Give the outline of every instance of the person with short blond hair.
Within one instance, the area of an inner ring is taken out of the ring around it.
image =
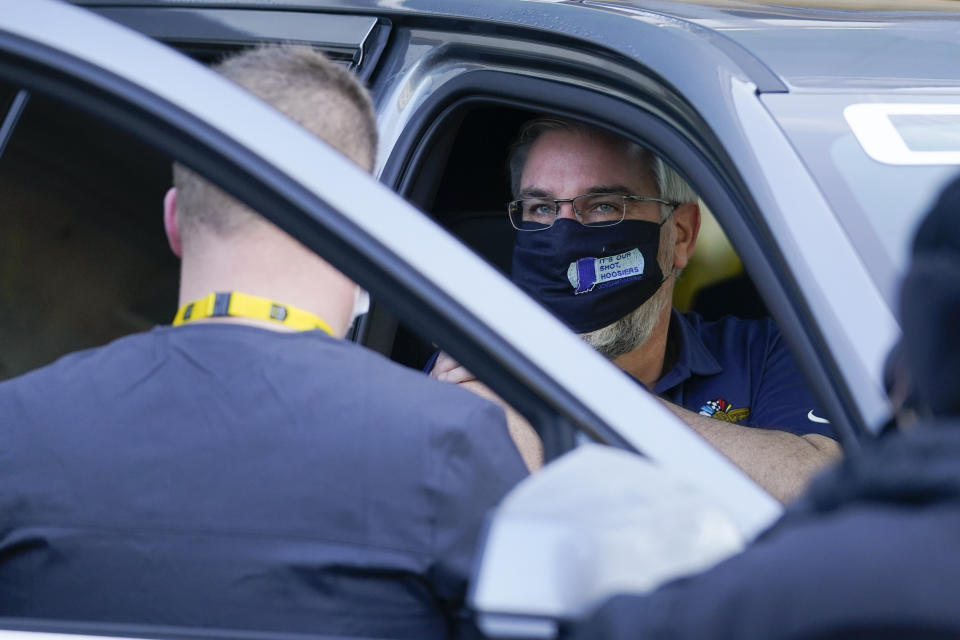
[[[2,463],[0,467],[0,608],[5,616],[236,629],[267,636],[277,633],[422,639],[470,636],[477,630],[462,610],[476,543],[485,514],[527,472],[507,430],[503,411],[487,401],[398,365],[342,338],[358,314],[365,312],[367,295],[358,285],[279,228],[182,166],[175,169],[175,185],[164,198],[163,219],[171,250],[181,258],[180,306],[172,325],[126,337],[98,349],[72,354],[49,366],[0,384]],[[224,61],[217,69],[286,113],[368,170],[376,154],[375,121],[366,91],[351,75],[308,48],[285,46],[255,49]]]
[[[279,45],[253,49],[242,55],[227,58],[216,66],[219,73],[267,102],[315,134],[365,170],[371,171],[375,160],[377,144],[376,119],[368,93],[347,70],[331,62],[322,53],[305,46]],[[264,221],[257,214],[177,162],[173,168],[174,184],[179,195],[178,208],[182,222],[189,226],[196,222],[222,233],[228,233],[254,221]]]

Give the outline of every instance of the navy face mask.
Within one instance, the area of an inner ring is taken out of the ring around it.
[[[665,280],[657,260],[661,222],[625,220],[613,226],[597,227],[584,226],[570,218],[556,219],[550,228],[534,232],[518,232],[514,248],[511,279],[522,289],[545,306],[578,333],[585,333],[602,328],[627,315],[653,296]]]

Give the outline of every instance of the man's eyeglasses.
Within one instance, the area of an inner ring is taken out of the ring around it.
[[[618,194],[585,194],[567,199],[556,199],[540,197],[523,198],[508,203],[508,213],[512,226],[520,231],[538,231],[550,228],[558,217],[560,205],[567,202],[571,203],[577,220],[585,226],[599,227],[616,225],[624,219],[627,201],[654,202],[675,208],[682,203],[652,197]]]

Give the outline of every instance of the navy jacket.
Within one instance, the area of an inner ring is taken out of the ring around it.
[[[643,638],[726,638],[742,640],[780,638],[960,638],[960,423],[921,427],[913,433],[891,435],[817,479],[806,496],[744,552],[699,575],[670,583],[648,596],[616,596],[599,609],[591,621],[577,627],[571,635],[577,640]]]
[[[241,325],[207,324],[154,330],[71,356],[0,386],[0,613],[12,616],[405,638],[441,638],[460,626],[459,612],[483,516],[526,472],[499,408],[465,391],[398,366],[369,351],[318,332],[286,334]]]

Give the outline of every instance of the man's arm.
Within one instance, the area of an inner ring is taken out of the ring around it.
[[[505,412],[509,432],[527,467],[531,473],[542,467],[544,462],[543,444],[537,433],[527,420],[485,385],[477,380],[470,372],[445,352],[440,351],[429,375],[437,380],[457,384],[470,391],[499,405]]]
[[[773,496],[784,503],[802,493],[813,476],[831,463],[841,459],[842,451],[839,444],[831,438],[817,434],[796,435],[785,431],[747,427],[700,415],[660,399],[667,407]],[[543,466],[543,446],[537,434],[528,422],[487,387],[475,379],[461,383],[463,387],[502,406],[506,413],[510,433],[528,468],[533,472]]]
[[[462,382],[460,386],[499,405],[505,412],[508,429],[513,442],[518,449],[528,469],[531,473],[542,467],[544,463],[544,455],[543,444],[539,436],[527,420],[485,385],[477,380]]]
[[[785,431],[747,427],[702,416],[661,399],[666,406],[778,500],[787,501],[802,493],[812,476],[831,463],[840,459],[843,455],[839,444],[831,438],[817,434],[795,435]],[[532,427],[526,420],[446,353],[441,353],[430,375],[442,381],[460,384],[477,394],[496,402],[506,411],[510,432],[530,470],[534,471],[544,464],[542,444]]]
[[[698,414],[661,399],[662,403],[778,500],[785,502],[802,493],[812,476],[831,463],[839,460],[843,456],[840,446],[834,439],[818,434],[797,435],[772,429],[748,427],[726,422]]]

